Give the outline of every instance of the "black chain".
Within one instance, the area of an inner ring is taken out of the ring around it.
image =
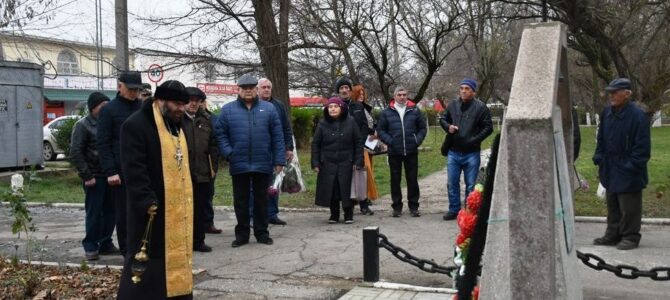
[[[433,261],[424,259],[418,258],[414,256],[407,251],[391,243],[385,235],[379,233],[378,235],[380,239],[378,246],[387,250],[397,258],[404,262],[412,265],[424,271],[431,273],[436,273],[445,274],[451,278],[454,270],[459,268],[455,266],[448,267],[439,265]]]
[[[583,253],[577,250],[577,257],[586,265],[591,268],[599,271],[604,270],[608,271],[614,274],[618,277],[628,279],[634,279],[642,277],[646,277],[658,281],[666,281],[670,280],[670,267],[659,267],[653,268],[647,271],[641,270],[633,266],[625,265],[621,264],[617,265],[612,265],[605,262],[605,260],[592,253]]]

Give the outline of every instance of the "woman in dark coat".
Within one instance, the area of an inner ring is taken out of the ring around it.
[[[344,212],[344,219],[346,224],[353,224],[353,202],[350,198],[353,168],[363,168],[363,147],[359,131],[353,119],[348,116],[346,104],[338,97],[331,97],[324,109],[324,119],[319,122],[313,138],[311,149],[311,166],[318,175],[317,179],[315,203],[319,206],[330,207],[331,215],[328,222],[332,224],[339,222],[340,212],[340,201]]]

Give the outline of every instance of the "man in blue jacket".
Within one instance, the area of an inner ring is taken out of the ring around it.
[[[125,183],[121,177],[120,142],[120,138],[121,126],[129,116],[140,109],[142,102],[137,99],[142,85],[140,72],[133,71],[119,73],[117,87],[118,91],[117,95],[109,104],[102,108],[98,122],[97,129],[97,138],[96,142],[102,168],[115,201],[116,211],[116,229],[118,242],[121,254],[125,256],[126,252],[126,238],[127,234],[126,223],[126,192]],[[118,252],[116,248],[111,249],[101,249],[100,253],[110,253]]]
[[[232,247],[238,247],[248,243],[250,234],[249,215],[249,207],[250,189],[253,189],[254,212],[254,236],[258,242],[269,245],[274,244],[268,232],[267,191],[273,172],[280,173],[286,162],[284,139],[279,115],[272,104],[258,99],[256,87],[258,83],[257,79],[247,74],[238,79],[239,95],[237,100],[225,105],[222,109],[215,128],[220,156],[229,161],[229,171],[232,177],[234,206],[237,222],[235,229],[235,239],[232,243]]]
[[[642,211],[642,191],[648,183],[647,164],[650,158],[651,149],[650,130],[650,121],[647,115],[636,105],[631,100],[632,93],[630,80],[626,78],[619,78],[612,81],[605,89],[608,93],[610,104],[603,110],[597,137],[597,144],[593,161],[599,168],[599,180],[606,189],[606,199],[608,212],[607,219],[607,228],[603,237],[594,239],[594,245],[616,246],[620,250],[629,250],[637,247],[641,238],[640,234]]]
[[[398,86],[394,92],[394,98],[387,108],[383,110],[380,116],[377,128],[378,136],[388,147],[388,161],[390,169],[393,217],[400,217],[403,207],[400,183],[402,174],[402,166],[404,165],[407,187],[408,206],[412,217],[420,217],[419,204],[420,192],[418,182],[418,148],[424,140],[427,131],[425,119],[414,103],[408,100],[408,92],[404,87]]]

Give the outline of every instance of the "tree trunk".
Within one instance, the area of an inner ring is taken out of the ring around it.
[[[272,5],[272,1],[258,0],[254,0],[253,3],[258,36],[257,40],[261,61],[265,74],[269,78],[273,85],[273,97],[279,100],[290,110],[288,79],[288,55],[287,40],[281,38],[288,36],[288,13],[290,0],[280,0],[280,18],[281,34],[277,27],[274,17]]]

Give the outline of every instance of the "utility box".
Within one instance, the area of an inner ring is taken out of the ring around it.
[[[0,61],[0,168],[12,168],[30,166],[40,166],[43,162],[42,150],[43,138],[42,124],[43,110],[43,66],[32,63]]]

